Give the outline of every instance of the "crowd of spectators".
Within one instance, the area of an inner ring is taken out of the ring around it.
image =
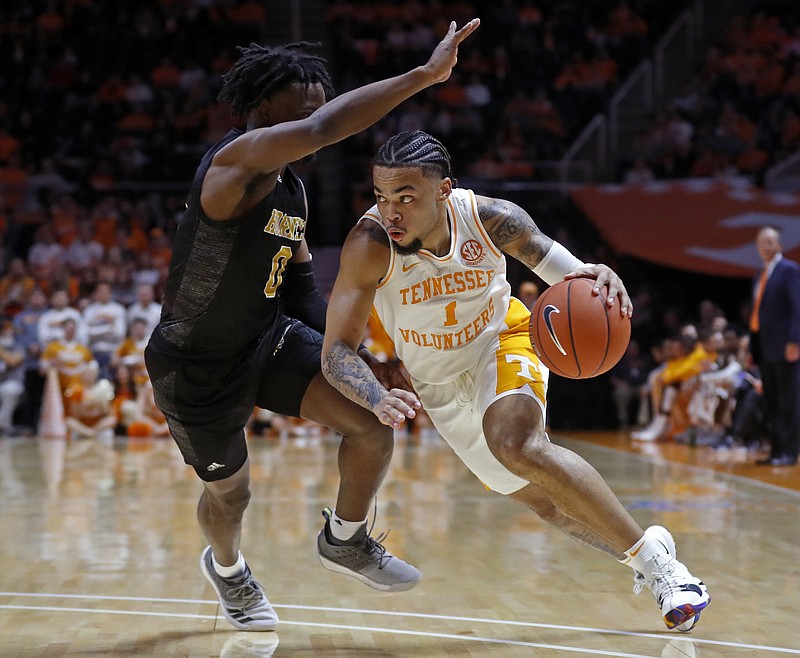
[[[800,8],[793,2],[754,2],[749,13],[734,16],[727,28],[708,49],[697,75],[654,119],[651,126],[636,137],[629,157],[621,163],[624,182],[643,183],[654,179],[744,175],[761,184],[766,169],[800,149]]]
[[[37,431],[46,373],[56,370],[69,432],[81,436],[109,431],[138,434],[163,434],[167,430],[152,403],[142,359],[143,348],[159,315],[173,232],[199,156],[233,124],[229,108],[215,101],[221,75],[236,60],[236,46],[261,40],[266,17],[264,3],[251,0],[121,0],[112,4],[91,0],[58,0],[41,2],[2,4],[0,13],[0,145],[0,313],[8,334],[0,356],[0,433]]]
[[[88,297],[61,285],[54,287],[49,297],[23,261],[15,259],[13,271],[0,278],[0,289],[20,292],[6,295],[0,344],[0,434],[31,433],[39,430],[47,376],[52,374],[60,398],[57,407],[63,411],[68,429],[78,437],[105,433],[166,435],[164,420],[152,404],[152,391],[144,364],[144,349],[161,312],[154,285],[147,283],[130,284],[130,291],[136,298],[127,304],[114,300],[112,281],[98,281]]]
[[[3,6],[0,11],[0,57],[9,64],[0,71],[0,179],[6,246],[16,247],[14,228],[43,222],[35,201],[50,207],[66,193],[90,214],[97,198],[141,185],[163,191],[143,207],[128,209],[149,227],[168,228],[199,155],[231,126],[230,109],[215,102],[221,76],[236,58],[236,45],[262,39],[269,16],[257,0],[122,0],[113,4],[89,0],[56,0]],[[452,20],[462,21],[479,14],[483,22],[449,81],[408,102],[379,125],[346,143],[347,157],[366,162],[387,133],[421,127],[447,143],[461,172],[485,178],[535,178],[549,175],[536,162],[558,159],[591,116],[602,111],[611,94],[688,3],[645,0],[562,1],[552,0],[503,0],[499,3],[435,2],[374,3],[363,0],[330,0],[324,19],[328,29],[327,51],[337,87],[342,90],[404,69],[427,54]],[[754,2],[751,13],[736,17],[709,51],[697,77],[639,137],[622,169],[635,182],[652,177],[705,176],[734,171],[756,173],[797,148],[800,137],[800,12],[791,2]],[[137,203],[142,194],[127,195],[128,203]]]
[[[236,46],[264,40],[265,4],[254,0],[49,0],[0,6],[0,97],[0,432],[35,431],[46,373],[79,358],[85,366],[59,379],[66,411],[88,416],[70,428],[79,434],[113,420],[116,431],[164,432],[146,389],[139,354],[157,316],[133,318],[140,293],[161,300],[174,232],[192,174],[202,153],[233,124],[229,108],[216,102],[221,76],[237,58]],[[418,127],[439,136],[451,150],[459,174],[486,179],[544,178],[536,162],[557,159],[590,117],[602,109],[621,80],[634,68],[688,1],[610,0],[591,2],[548,0],[502,0],[492,5],[457,1],[377,3],[360,0],[330,0],[323,18],[328,30],[327,55],[338,91],[403,70],[429,53],[450,22],[481,16],[481,28],[469,42],[450,81],[410,100],[374,128],[342,143],[357,188],[341,220],[346,225],[373,202],[366,162],[389,133]],[[667,161],[686,161],[687,175],[718,173],[687,162],[710,147],[729,153],[729,163],[765,162],[740,144],[734,150],[731,134],[774,160],[798,146],[798,10],[780,13],[761,10],[736,20],[711,51],[700,75],[701,86],[677,98],[636,146],[640,175],[669,176]],[[588,261],[606,261],[637,286],[635,339],[630,371],[646,369],[667,328],[681,324],[647,303],[653,287],[627,262],[617,260],[560,202],[515,198],[542,222],[541,227]],[[259,425],[286,429],[281,420],[261,415]],[[526,276],[509,263],[513,281]],[[691,314],[684,309],[674,315],[685,321]],[[626,423],[650,418],[644,411]]]
[[[0,7],[0,132],[0,230],[2,255],[26,257],[34,242],[53,240],[68,248],[77,233],[87,234],[79,225],[91,222],[97,239],[107,250],[131,240],[138,256],[155,229],[167,234],[174,229],[176,212],[182,210],[186,189],[200,155],[233,124],[228,107],[215,102],[221,76],[237,57],[236,46],[261,38],[266,18],[263,3],[252,0],[122,0],[112,3],[93,0],[56,0],[44,2],[4,3]],[[52,237],[37,235],[43,225],[49,225]],[[66,264],[71,268],[82,254],[74,254]]]
[[[564,2],[560,0],[503,0],[497,3],[435,2],[374,3],[363,0],[331,0],[326,15],[334,76],[341,90],[406,69],[408,61],[420,60],[444,34],[451,19],[461,23],[478,14],[482,26],[464,46],[458,66],[446,83],[408,101],[375,127],[345,142],[346,158],[354,164],[349,170],[364,171],[364,179],[356,184],[353,204],[359,213],[372,196],[366,163],[385,139],[395,131],[421,129],[435,135],[446,144],[461,175],[485,179],[554,180],[554,169],[536,163],[558,160],[590,118],[603,110],[620,82],[647,55],[658,38],[689,3],[683,0],[667,3],[644,0],[605,0],[593,2]]]
[[[237,57],[235,47],[260,38],[266,17],[263,3],[254,1],[200,0],[121,0],[112,4],[95,0],[55,0],[46,2],[4,3],[0,11],[0,52],[5,65],[0,72],[0,157],[17,165],[41,187],[56,193],[88,187],[97,191],[134,181],[185,181],[190,178],[205,143],[215,141],[230,125],[230,111],[215,102],[221,76]]]
[[[671,326],[660,333],[661,337],[644,346],[635,337],[619,364],[608,374],[618,429],[630,430],[631,441],[640,445],[661,441],[710,446],[723,458],[747,459],[749,454],[770,449],[770,420],[767,414],[760,371],[754,360],[746,317],[730,319],[715,302],[705,298],[698,306],[695,314],[684,316],[673,313]]]

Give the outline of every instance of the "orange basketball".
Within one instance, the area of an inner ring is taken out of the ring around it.
[[[592,294],[594,279],[579,278],[559,282],[546,289],[538,298],[532,310],[529,328],[529,333],[534,350],[544,365],[557,375],[572,379],[582,379],[597,376],[610,370],[622,357],[629,343],[631,332],[630,318],[621,315],[617,304],[609,308],[604,301],[605,296]]]

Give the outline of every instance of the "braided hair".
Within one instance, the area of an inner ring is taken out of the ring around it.
[[[328,100],[334,95],[333,85],[324,58],[301,52],[303,48],[319,46],[321,44],[302,41],[276,47],[264,46],[252,42],[249,47],[238,47],[241,56],[228,73],[223,76],[223,85],[218,95],[219,102],[231,102],[233,115],[242,116],[277,91],[297,82],[307,86],[318,83],[322,85]]]
[[[450,177],[456,186],[456,181],[452,174],[450,155],[442,143],[432,136],[422,131],[417,130],[400,132],[387,140],[379,149],[373,161],[373,165],[392,168],[407,167],[420,167],[425,174],[439,175],[441,178]]]

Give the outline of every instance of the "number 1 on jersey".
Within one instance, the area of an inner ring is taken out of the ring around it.
[[[456,300],[451,301],[453,302],[448,303],[445,307],[446,318],[444,324],[445,327],[449,327],[457,325],[456,312]]]

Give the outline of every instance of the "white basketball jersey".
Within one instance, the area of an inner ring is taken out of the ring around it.
[[[399,255],[393,248],[389,267],[377,290],[374,304],[378,315],[388,334],[393,339],[398,356],[415,379],[431,384],[443,384],[454,380],[462,373],[474,367],[488,348],[495,346],[498,334],[506,328],[505,321],[510,299],[510,286],[506,278],[506,261],[504,255],[492,242],[479,219],[474,192],[456,187],[447,201],[448,218],[451,234],[450,252],[441,258],[424,249],[413,255]],[[375,221],[384,226],[376,205],[361,218]]]

